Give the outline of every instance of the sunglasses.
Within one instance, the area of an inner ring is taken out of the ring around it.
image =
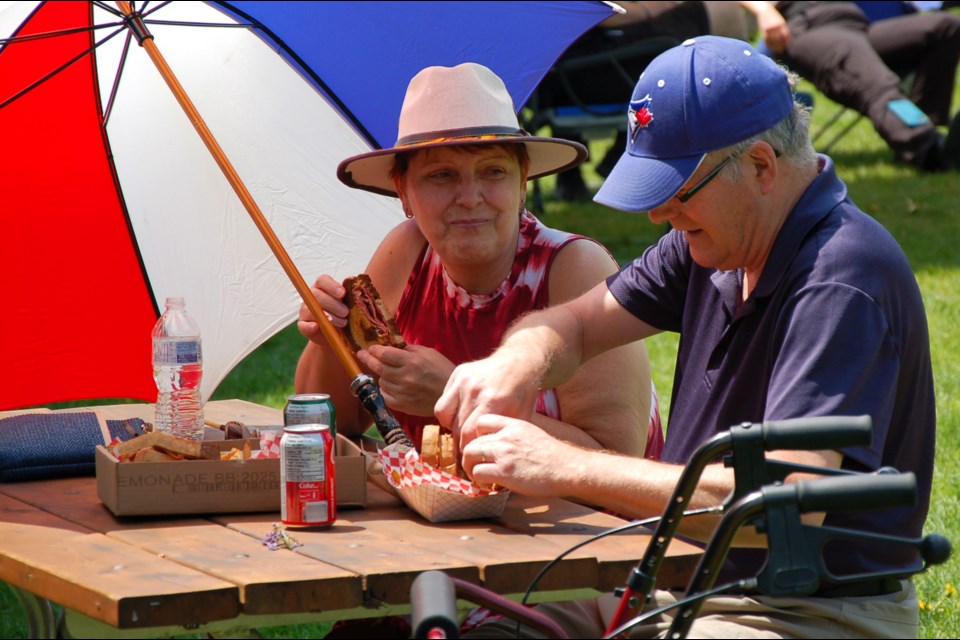
[[[735,153],[728,156],[722,161],[703,178],[696,184],[681,195],[676,196],[679,202],[684,203],[688,202],[697,192],[701,190],[715,178],[725,166],[731,162],[740,153]],[[782,155],[778,149],[774,149],[775,157],[778,158]]]
[[[731,154],[722,161],[703,178],[696,184],[681,195],[677,196],[679,202],[684,203],[688,202],[693,196],[713,180],[727,164],[731,162],[737,154]]]

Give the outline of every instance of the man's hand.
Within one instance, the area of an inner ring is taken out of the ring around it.
[[[539,386],[539,379],[524,368],[520,354],[514,356],[501,350],[486,359],[463,364],[455,368],[448,381],[445,390],[435,405],[435,414],[441,424],[452,430],[460,452],[478,436],[476,421],[483,414],[497,414],[529,420],[533,413]]]
[[[489,486],[495,484],[529,496],[542,497],[563,497],[570,494],[570,474],[565,471],[565,464],[576,460],[581,450],[574,446],[556,439],[530,422],[488,414],[479,418],[476,423],[480,435],[463,448],[462,465],[466,473],[478,484]]]

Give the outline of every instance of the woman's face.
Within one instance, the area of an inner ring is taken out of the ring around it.
[[[397,180],[398,192],[407,213],[413,215],[422,233],[447,266],[490,267],[508,259],[511,265],[515,253],[519,224],[519,212],[526,190],[526,167],[522,167],[515,153],[506,145],[468,147],[436,147],[417,152],[410,158],[407,172]]]

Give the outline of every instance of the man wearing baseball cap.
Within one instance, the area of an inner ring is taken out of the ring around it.
[[[491,357],[456,367],[435,409],[440,422],[461,432],[464,468],[479,482],[500,484],[520,492],[580,498],[639,519],[662,514],[686,462],[701,444],[737,424],[817,416],[871,416],[873,436],[870,446],[808,451],[773,451],[768,456],[815,467],[867,473],[885,466],[916,474],[919,498],[915,507],[853,513],[806,514],[805,521],[839,528],[919,538],[928,511],[934,454],[935,404],[927,324],[919,288],[904,254],[891,235],[850,200],[828,157],[814,153],[808,137],[809,113],[794,100],[786,71],[742,41],[709,36],[684,42],[655,59],[639,79],[630,104],[628,147],[594,199],[619,210],[646,213],[654,223],[668,222],[672,229],[654,246],[598,286],[569,303],[529,315],[514,326]],[[692,628],[690,637],[917,637],[919,604],[910,581],[876,576],[916,572],[923,564],[912,545],[845,540],[825,546],[823,557],[829,573],[812,596],[774,598],[751,590],[709,597]],[[559,385],[583,363],[608,349],[666,331],[680,333],[668,433],[661,461],[633,459],[604,452],[580,450],[549,436],[528,422],[537,389]],[[542,606],[574,637],[600,637],[619,603],[612,595],[582,602]],[[716,585],[756,575],[766,559],[766,536],[743,528]],[[689,508],[720,505],[733,489],[733,471],[719,463],[707,466]],[[708,541],[718,520],[714,517],[684,518],[681,532]],[[665,633],[671,621],[659,617],[632,629],[639,638]],[[655,590],[651,608],[670,602],[674,595]]]

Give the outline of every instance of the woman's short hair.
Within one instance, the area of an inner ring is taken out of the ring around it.
[[[529,154],[525,144],[519,143],[506,143],[498,145],[480,144],[466,144],[454,147],[472,153],[478,153],[483,150],[498,147],[508,150],[514,154],[521,168],[527,169],[529,161]],[[391,178],[396,179],[405,175],[409,168],[410,161],[414,155],[427,149],[398,152],[395,156],[394,164],[390,171]]]

